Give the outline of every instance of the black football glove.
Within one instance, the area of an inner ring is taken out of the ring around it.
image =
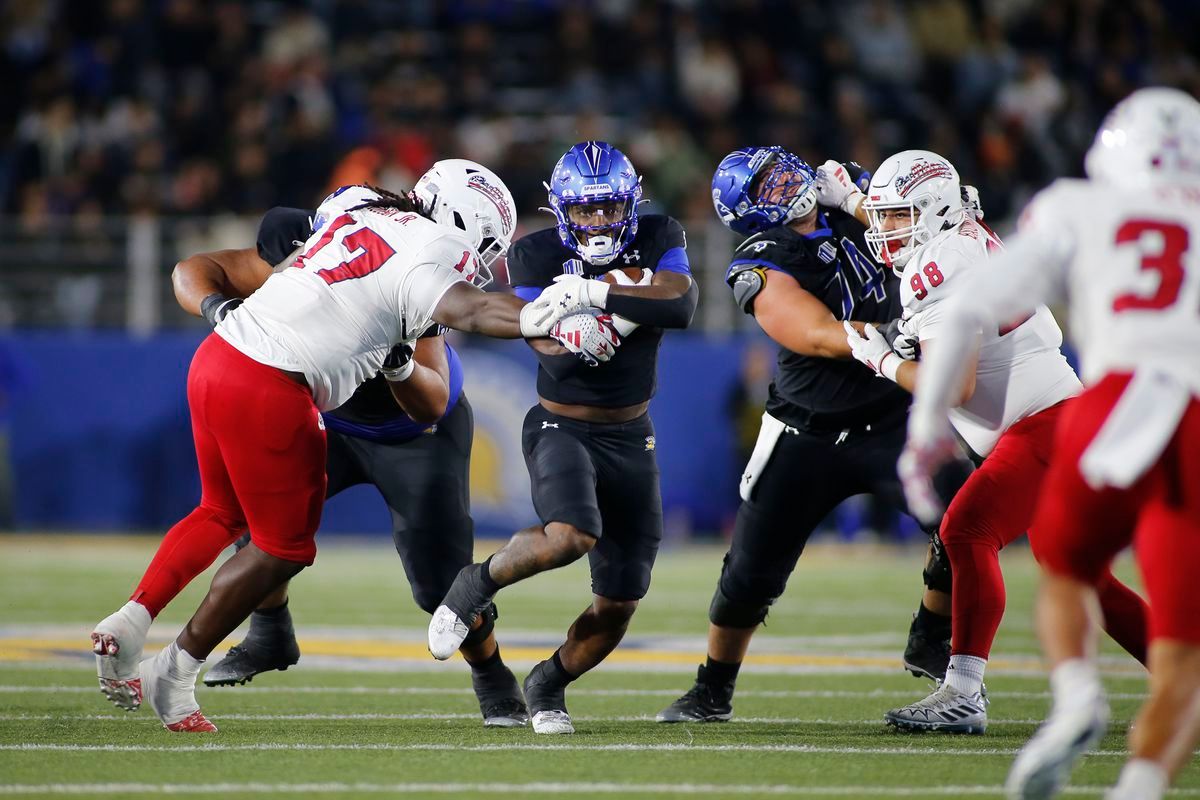
[[[902,320],[898,318],[878,327],[878,329],[894,352],[905,360],[920,360],[920,345],[917,337],[905,331]]]
[[[204,298],[200,307],[201,313],[205,320],[214,328],[234,309],[243,303],[243,298],[228,298],[219,293],[214,293]]]
[[[416,364],[413,360],[414,347],[407,343],[399,343],[394,346],[385,359],[380,373],[387,380],[393,382],[402,382],[408,379],[415,369]]]

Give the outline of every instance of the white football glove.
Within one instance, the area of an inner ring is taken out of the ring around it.
[[[910,510],[914,516],[924,524],[929,525],[936,524],[944,511],[944,502],[934,487],[933,479],[944,467],[962,456],[956,443],[946,414],[923,408],[919,403],[914,405],[910,413],[907,441],[899,460],[897,469]]]
[[[828,160],[816,170],[814,185],[818,204],[827,207],[837,208],[853,217],[865,195],[854,183],[843,165],[833,160]]]
[[[577,275],[560,275],[555,278],[553,283],[542,291],[539,297],[522,308],[520,315],[521,335],[526,338],[535,338],[549,335],[550,329],[562,318],[593,308],[603,310],[610,286],[602,281],[587,279]]]
[[[874,325],[869,324],[864,327],[865,336],[860,334],[848,321],[843,323],[847,336],[847,341],[851,349],[853,357],[875,372],[879,376],[895,381],[901,359],[892,349],[883,335]]]
[[[576,354],[592,367],[611,359],[620,343],[620,338],[611,323],[611,318],[606,315],[596,316],[588,311],[574,313],[565,317],[556,323],[548,334],[569,351]]]

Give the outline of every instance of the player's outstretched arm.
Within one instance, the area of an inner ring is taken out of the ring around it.
[[[247,297],[263,284],[271,274],[273,268],[259,256],[255,247],[217,251],[193,255],[177,263],[172,273],[172,284],[177,301],[184,310],[196,316],[203,316],[215,327],[223,306],[226,313],[230,308],[226,300]]]
[[[776,342],[791,351],[801,355],[831,358],[851,358],[852,354],[843,325],[822,302],[800,286],[796,280],[778,270],[765,270],[765,284],[753,300],[753,315],[762,329]],[[854,323],[855,327],[861,329],[861,323]]]
[[[402,410],[415,422],[431,424],[441,419],[450,400],[450,368],[443,335],[418,339],[414,346],[403,344],[396,345],[385,361],[381,373],[385,378],[393,396]]]
[[[457,281],[443,294],[432,314],[434,321],[451,328],[470,333],[479,333],[497,338],[516,338],[545,336],[546,332],[538,320],[530,319],[530,312],[522,313],[529,304],[517,297],[506,293],[488,293],[464,281]]]

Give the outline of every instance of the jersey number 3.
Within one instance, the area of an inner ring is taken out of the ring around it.
[[[395,254],[395,250],[380,236],[370,228],[364,227],[344,236],[342,243],[348,254],[346,259],[338,266],[318,270],[316,274],[328,284],[359,278],[378,270],[389,259]],[[315,257],[318,252],[329,244],[339,230],[355,222],[354,218],[348,215],[343,215],[332,222],[318,241],[296,262],[296,266],[307,266],[307,260]]]
[[[1143,254],[1140,263],[1140,270],[1158,272],[1159,280],[1157,290],[1150,294],[1126,293],[1119,296],[1113,301],[1113,312],[1118,313],[1131,310],[1150,310],[1166,308],[1176,302],[1185,276],[1183,257],[1189,247],[1189,231],[1181,225],[1150,220],[1134,219],[1123,223],[1116,232],[1115,244],[1120,245],[1140,242],[1146,234],[1157,234],[1161,239],[1161,249],[1155,254]]]

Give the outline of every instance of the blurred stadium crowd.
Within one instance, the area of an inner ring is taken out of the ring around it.
[[[591,0],[343,0],[212,2],[201,0],[9,0],[0,10],[0,80],[6,88],[0,123],[7,144],[0,155],[0,212],[17,216],[25,233],[66,221],[81,230],[110,214],[255,215],[275,204],[312,204],[333,186],[367,180],[404,188],[440,155],[466,156],[492,166],[512,188],[527,223],[544,199],[540,184],[565,146],[584,138],[607,138],[625,149],[645,176],[648,197],[684,220],[711,217],[708,182],[720,155],[745,143],[784,143],[816,163],[831,156],[872,165],[902,146],[928,147],[949,156],[979,189],[993,219],[1008,217],[1028,193],[1054,176],[1078,172],[1081,154],[1102,113],[1134,87],[1148,82],[1174,84],[1200,94],[1200,5],[1191,0],[736,0]]]

